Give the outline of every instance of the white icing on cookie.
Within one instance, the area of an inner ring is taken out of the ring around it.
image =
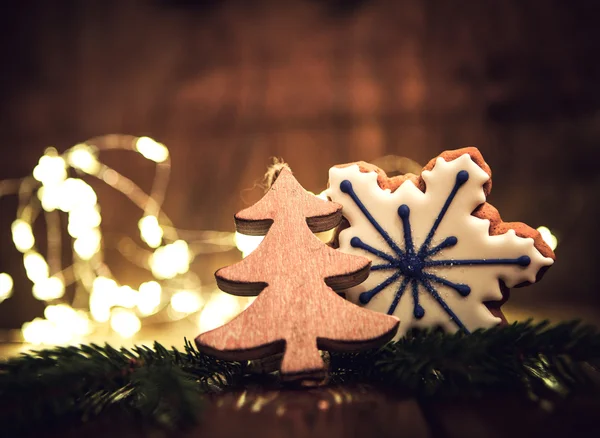
[[[509,287],[525,282],[535,282],[537,273],[542,267],[551,265],[553,260],[544,256],[535,248],[533,238],[519,238],[512,229],[502,235],[489,236],[490,221],[471,216],[474,209],[487,200],[482,187],[489,179],[489,175],[477,165],[467,153],[448,163],[440,156],[431,171],[421,172],[427,189],[423,193],[408,179],[393,192],[379,188],[376,172],[362,173],[357,165],[330,169],[328,197],[343,206],[343,214],[349,221],[350,227],[339,234],[340,251],[368,257],[372,260],[371,274],[365,282],[347,291],[347,298],[370,309],[397,316],[401,322],[397,340],[411,328],[441,326],[448,332],[453,332],[462,327],[467,331],[491,327],[499,323],[500,319],[493,316],[483,303],[501,299],[500,279]]]

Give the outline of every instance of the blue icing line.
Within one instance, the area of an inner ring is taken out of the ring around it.
[[[399,246],[379,224],[356,194],[349,180],[341,181],[340,188],[342,192],[349,195],[357,206],[394,252],[395,256],[377,249],[365,243],[358,237],[354,237],[349,241],[352,247],[362,249],[389,262],[372,266],[371,271],[394,270],[397,271],[381,283],[370,290],[360,294],[359,301],[363,304],[369,303],[371,299],[401,277],[402,281],[394,295],[388,314],[394,313],[409,283],[411,284],[413,303],[413,314],[415,318],[420,319],[425,315],[425,311],[419,302],[419,284],[427,291],[460,329],[469,332],[460,319],[448,305],[431,282],[451,288],[464,298],[471,293],[470,285],[455,283],[426,271],[429,268],[437,266],[451,267],[458,266],[499,265],[516,265],[524,267],[530,265],[531,259],[525,255],[515,258],[448,260],[430,260],[442,250],[459,244],[456,236],[447,237],[435,247],[428,248],[437,230],[459,190],[469,178],[467,170],[462,170],[457,173],[455,183],[421,247],[416,252],[414,244],[410,222],[410,207],[404,203],[398,207],[398,214],[402,224],[405,248],[404,252]]]
[[[531,260],[529,256],[524,255],[517,258],[489,259],[470,259],[462,260],[464,259],[457,260],[453,259],[443,260],[434,260],[425,262],[425,267],[442,266],[453,266],[476,265],[518,265],[524,267],[528,266],[531,262]]]
[[[374,288],[369,291],[360,294],[359,299],[362,304],[367,304],[375,296],[385,288],[394,282],[401,276],[401,272],[396,272],[391,276]]]
[[[396,291],[394,299],[387,313],[391,316],[393,314],[400,300],[409,281],[409,277],[405,276],[397,291]]]
[[[437,229],[445,215],[448,209],[455,197],[458,191],[469,178],[469,174],[466,170],[462,170],[457,173],[455,184],[443,206],[434,223],[427,237],[424,242],[419,251],[419,255],[423,255],[427,252],[429,245]]]
[[[353,189],[352,184],[349,180],[344,180],[340,185],[340,190],[344,193],[350,195],[353,200],[365,216],[374,227],[380,234],[384,239],[389,246],[400,256],[404,253],[403,252],[389,235],[380,225],[371,214],[365,206],[360,200]]]
[[[417,319],[421,319],[424,315],[425,313],[423,307],[419,304],[418,287],[418,281],[414,278],[411,283],[412,283],[412,292],[414,304],[413,310],[413,314]]]

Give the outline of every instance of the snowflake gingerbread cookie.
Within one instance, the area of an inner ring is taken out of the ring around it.
[[[327,197],[343,206],[342,212],[348,224],[339,234],[339,250],[351,254],[366,256],[372,260],[370,275],[365,282],[346,291],[346,298],[369,309],[397,316],[401,321],[396,340],[413,327],[422,328],[440,326],[449,333],[461,329],[468,332],[497,325],[504,319],[499,306],[506,300],[509,288],[522,286],[536,282],[554,261],[555,255],[537,232],[523,223],[504,223],[497,210],[485,201],[491,190],[491,171],[478,150],[472,147],[443,153],[425,166],[420,176],[410,174],[389,178],[381,169],[363,162],[339,166],[330,169]]]

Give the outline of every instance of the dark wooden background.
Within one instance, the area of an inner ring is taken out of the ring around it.
[[[285,157],[306,189],[320,192],[326,185],[328,168],[337,163],[373,159],[388,154],[405,155],[423,164],[443,150],[476,144],[494,170],[494,190],[490,199],[507,220],[521,220],[535,226],[548,225],[559,238],[558,261],[541,284],[513,294],[517,306],[576,306],[597,314],[600,302],[598,267],[598,233],[600,110],[600,28],[597,24],[598,1],[524,0],[270,1],[30,0],[0,5],[0,178],[14,178],[29,174],[46,146],[53,145],[61,150],[90,137],[108,133],[148,134],[171,147],[174,171],[165,208],[180,228],[233,230],[232,214],[260,196],[260,190],[249,190],[262,175],[271,156]],[[15,274],[17,294],[0,306],[0,326],[15,327],[40,314],[42,307],[31,297],[18,252],[10,244],[10,224],[14,217],[15,200],[0,199],[0,270]],[[100,188],[105,230],[135,234],[139,212],[122,198]],[[137,157],[116,154],[107,157],[110,163],[148,188],[152,166]],[[115,255],[108,254],[120,281],[138,283],[144,278]],[[208,281],[216,265],[230,263],[237,253],[224,258],[201,261],[194,266]]]

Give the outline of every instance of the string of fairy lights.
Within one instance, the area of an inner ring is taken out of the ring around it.
[[[12,240],[17,250],[22,253],[25,272],[32,284],[31,292],[35,298],[45,303],[44,315],[22,325],[23,340],[35,344],[63,344],[81,340],[95,332],[111,330],[125,338],[134,336],[141,328],[144,320],[164,313],[170,321],[196,315],[199,330],[207,330],[220,325],[240,312],[245,300],[216,291],[215,284],[203,285],[189,267],[196,255],[239,248],[246,255],[259,243],[256,238],[231,232],[203,231],[186,232],[192,237],[183,240],[162,208],[171,167],[169,151],[166,146],[150,138],[121,135],[109,135],[95,138],[72,147],[61,154],[54,148],[47,148],[30,176],[17,180],[0,181],[0,196],[17,195],[19,202],[15,219],[11,224]],[[141,210],[138,226],[140,238],[148,248],[139,248],[133,238],[123,237],[117,242],[117,249],[128,259],[149,271],[152,279],[134,287],[118,283],[104,259],[105,237],[101,231],[102,216],[96,193],[86,178],[96,178],[124,195]],[[155,173],[150,193],[146,193],[131,180],[100,160],[100,153],[115,150],[134,152],[155,163]],[[45,256],[39,251],[34,231],[35,221],[44,219],[47,232]],[[0,275],[0,303],[12,295],[14,284],[11,274],[2,271]],[[66,218],[71,245],[69,266],[62,266],[64,248],[61,223]],[[65,294],[67,287],[73,287],[73,294]]]
[[[186,231],[177,229],[162,208],[171,169],[170,152],[166,146],[149,137],[138,137],[126,135],[108,135],[91,139],[59,153],[55,148],[47,148],[30,175],[20,179],[0,181],[0,196],[13,195],[18,196],[18,208],[11,228],[13,245],[22,254],[25,271],[32,285],[31,294],[45,304],[44,315],[23,324],[21,331],[24,342],[35,344],[58,345],[78,342],[93,334],[113,332],[124,338],[132,338],[148,319],[173,321],[185,318],[194,318],[200,332],[222,325],[250,304],[253,299],[236,297],[219,291],[214,284],[203,285],[198,276],[189,269],[196,255],[227,251],[237,248],[245,258],[261,243],[262,237],[210,230]],[[140,247],[132,237],[122,236],[116,243],[117,250],[131,262],[147,270],[152,279],[134,286],[118,283],[104,259],[104,249],[108,241],[101,231],[102,215],[96,192],[88,182],[87,178],[95,178],[124,195],[141,210],[138,222],[139,237],[146,247]],[[101,153],[120,151],[139,154],[156,165],[151,191],[147,193],[133,181],[101,161]],[[13,294],[14,282],[10,273],[0,272],[0,304]],[[40,252],[34,232],[35,222],[44,219],[46,234],[45,256]],[[70,245],[68,256],[72,264],[62,267],[65,251],[62,233],[62,222],[66,219]],[[558,242],[547,227],[539,227],[539,231],[553,250]],[[330,241],[333,232],[318,235],[324,241]],[[390,157],[385,157],[384,163],[390,163]],[[323,192],[317,196],[326,199]],[[71,287],[72,293],[65,293]]]

